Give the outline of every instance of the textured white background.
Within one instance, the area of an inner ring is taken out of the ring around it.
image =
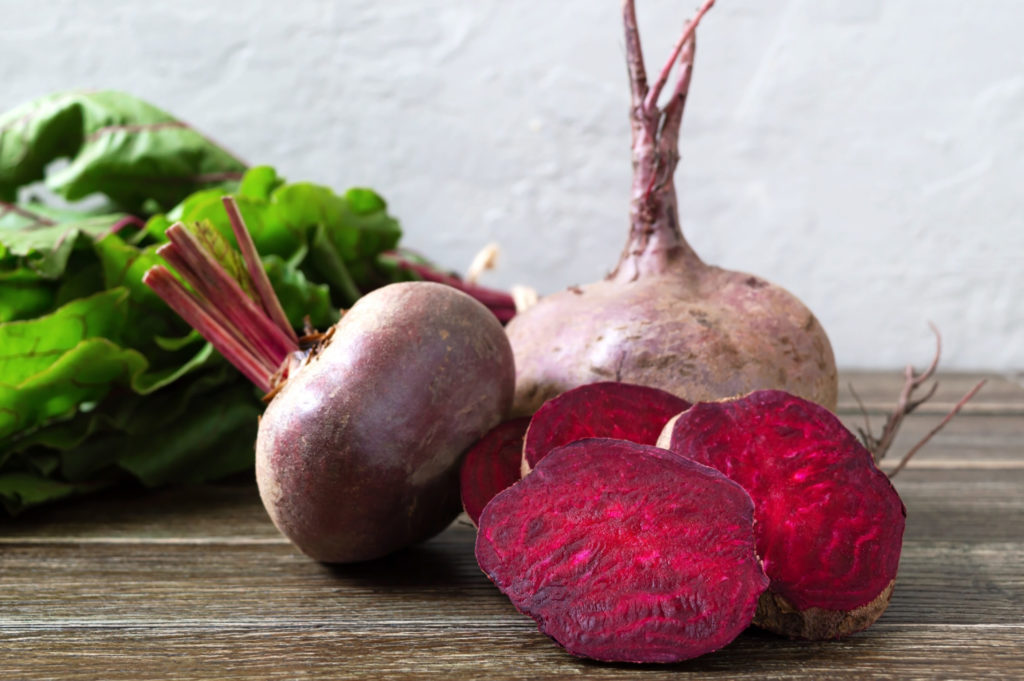
[[[599,278],[613,265],[625,237],[629,171],[626,85],[618,0],[418,0],[101,2],[0,0],[0,110],[54,90],[77,88],[119,88],[135,93],[185,118],[251,162],[275,164],[290,180],[309,179],[339,188],[368,184],[384,194],[407,230],[405,242],[460,270],[483,244],[497,240],[504,248],[499,270],[484,279],[497,287],[526,282],[545,292]],[[945,367],[1024,370],[1024,3],[1020,0],[720,0],[700,29],[696,71],[684,129],[683,162],[677,174],[684,230],[697,251],[709,262],[762,275],[792,290],[817,313],[830,335],[841,367],[893,367],[928,359],[932,347],[928,319],[945,332]],[[656,70],[697,0],[638,0],[649,70]]]

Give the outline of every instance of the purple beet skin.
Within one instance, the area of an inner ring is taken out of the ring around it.
[[[347,562],[373,559],[434,535],[454,519],[460,510],[458,470],[461,454],[504,417],[510,405],[514,386],[512,355],[500,323],[481,303],[450,287],[425,281],[389,285],[364,296],[341,318],[329,340],[272,400],[261,421],[256,445],[256,469],[261,497],[274,523],[302,552],[324,562]]]
[[[648,80],[641,53],[633,0],[625,0],[624,6],[625,46],[632,90],[631,118],[633,181],[630,209],[630,233],[617,265],[604,280],[549,295],[513,318],[506,328],[515,354],[517,383],[514,413],[531,415],[547,400],[574,387],[600,381],[614,380],[657,387],[692,401],[720,399],[766,388],[784,389],[834,410],[839,384],[832,349],[823,328],[811,311],[786,290],[762,278],[705,264],[687,242],[682,233],[673,176],[679,157],[678,143],[683,111],[692,72],[696,24],[713,3],[708,0],[688,24],[678,46],[656,79]],[[663,90],[673,64],[678,64],[678,79],[671,95]]]

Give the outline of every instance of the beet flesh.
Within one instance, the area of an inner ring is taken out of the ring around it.
[[[537,621],[539,629],[575,655],[608,661],[641,662],[675,662],[713,651],[729,643],[752,621],[758,600],[768,583],[754,551],[753,504],[742,488],[715,471],[647,445],[601,438],[581,440],[556,449],[543,458],[531,474],[493,499],[483,510],[476,542],[476,557],[482,569],[519,610]]]
[[[690,407],[689,402],[668,392],[647,386],[618,382],[598,382],[583,385],[565,392],[549,400],[537,410],[530,421],[522,449],[522,474],[528,473],[546,453],[559,446],[590,437],[605,437],[654,446],[667,420]]]
[[[474,524],[478,524],[480,514],[486,505],[493,497],[519,480],[524,438],[530,419],[520,418],[504,422],[493,428],[471,448],[464,458],[460,470],[460,485],[463,508]]]
[[[304,553],[323,562],[352,562],[379,557],[434,535],[448,525],[460,511],[458,468],[461,454],[504,417],[511,402],[515,379],[511,352],[499,321],[482,304],[450,287],[423,281],[388,285],[361,298],[338,322],[329,341],[298,370],[272,400],[261,420],[256,445],[256,472],[261,497],[275,525]]]
[[[743,486],[754,500],[758,551],[772,584],[760,604],[755,624],[786,635],[814,639],[835,638],[867,627],[881,615],[889,601],[897,571],[905,523],[905,508],[889,480],[876,466],[871,455],[829,410],[782,391],[759,391],[734,400],[697,404],[668,423],[659,444],[678,454],[717,469]]]

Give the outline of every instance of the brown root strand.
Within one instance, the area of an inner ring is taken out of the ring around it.
[[[857,429],[861,440],[872,456],[877,466],[890,449],[906,416],[910,414],[934,396],[939,386],[937,381],[931,384],[922,397],[913,400],[914,393],[933,377],[939,365],[942,346],[941,334],[935,325],[929,324],[936,338],[936,351],[930,363],[924,371],[916,373],[912,365],[907,365],[904,372],[904,384],[900,392],[896,405],[886,419],[881,434],[877,437],[873,434],[867,410],[851,384],[849,389],[858,405],[864,419],[865,427]],[[911,458],[936,434],[952,420],[965,404],[977,394],[987,381],[982,380],[962,397],[938,424],[904,454],[895,468],[888,474],[890,479],[896,476],[907,464]]]

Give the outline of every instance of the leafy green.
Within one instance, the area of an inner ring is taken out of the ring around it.
[[[381,253],[396,247],[401,231],[382,198],[370,189],[354,189],[342,194],[312,183],[286,183],[271,167],[250,168],[164,111],[120,92],[62,93],[40,99],[0,116],[0,502],[8,513],[134,481],[147,486],[208,480],[251,468],[259,402],[257,391],[142,282],[144,272],[163,261],[155,251],[166,242],[165,229],[179,219],[248,291],[252,286],[220,199],[233,194],[261,255],[265,270],[291,324],[301,329],[306,319],[320,329],[337,321],[340,309],[373,288],[410,277]],[[88,208],[31,198],[38,181],[69,202],[98,192],[107,199]],[[54,166],[57,159],[68,159],[63,169]]]
[[[97,193],[105,195],[117,206],[126,211],[141,212],[151,205],[166,210],[200,187],[237,180],[247,165],[183,122],[154,106],[124,93],[111,91],[59,93],[31,101],[0,116],[0,200],[15,202],[19,188],[45,178],[49,190],[71,201]],[[47,168],[55,159],[69,158],[69,165],[46,176]]]
[[[263,256],[276,256],[297,267],[308,280],[326,282],[334,305],[349,306],[363,293],[394,280],[380,264],[379,255],[397,246],[401,233],[398,222],[388,214],[386,202],[372,190],[356,188],[340,196],[327,187],[305,182],[286,184],[268,167],[255,167],[247,172],[234,196],[258,251]],[[209,189],[195,194],[165,215],[157,215],[146,224],[146,231],[153,237],[160,240],[164,232],[175,220],[190,225],[198,223],[211,225],[227,240],[233,243],[232,229],[220,199],[230,192],[220,189]]]

